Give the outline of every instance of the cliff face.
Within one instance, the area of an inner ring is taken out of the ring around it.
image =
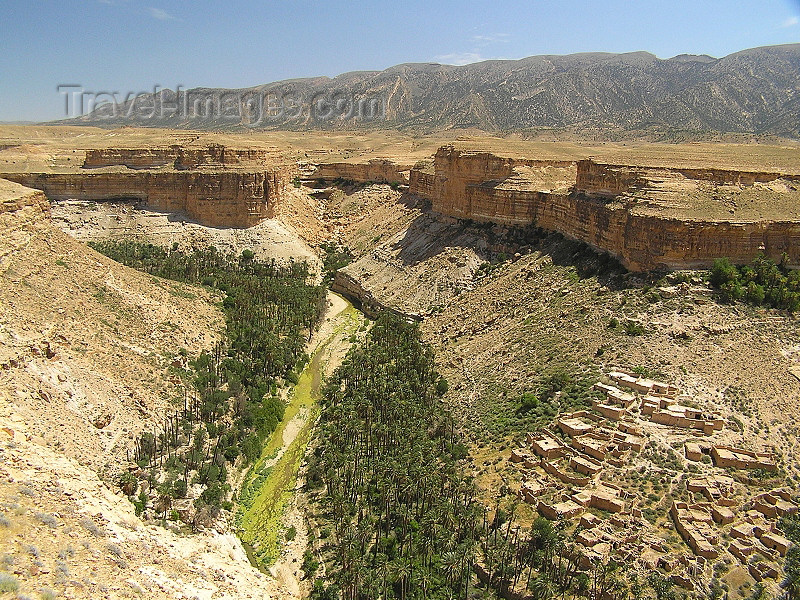
[[[65,174],[43,173],[18,173],[0,174],[2,178],[41,190],[52,200],[78,199],[83,200],[136,199],[144,202],[151,208],[168,212],[184,212],[190,218],[204,225],[224,227],[250,227],[274,215],[275,205],[281,200],[291,170],[277,169],[270,171],[246,172],[183,172],[179,171],[126,173],[71,173]]]
[[[435,172],[432,179],[433,192],[430,196],[430,178],[415,176],[415,185],[409,190],[432,199],[434,211],[454,217],[495,222],[505,224],[529,224],[530,220],[526,216],[530,209],[524,206],[496,206],[495,200],[484,201],[487,191],[505,181],[510,180],[514,183],[514,177],[518,172],[536,170],[530,181],[537,187],[548,190],[561,179],[572,177],[574,182],[574,163],[567,161],[545,161],[504,158],[485,152],[465,152],[446,145],[437,151],[434,162]],[[556,171],[555,175],[544,176],[545,170]],[[482,190],[475,191],[475,186],[480,186]]]
[[[4,242],[0,248],[0,263],[10,254],[29,243],[36,226],[49,220],[50,212],[50,203],[43,192],[27,188],[12,182],[0,179],[0,238]]]
[[[412,170],[410,192],[431,199],[435,211],[443,215],[510,226],[534,226],[564,234],[615,256],[630,270],[638,271],[709,266],[716,258],[727,257],[736,262],[750,262],[760,251],[777,261],[786,252],[790,264],[800,266],[800,220],[797,216],[796,188],[793,184],[800,176],[777,173],[745,172],[710,169],[673,169],[604,165],[585,160],[572,167],[570,163],[503,159],[487,153],[465,153],[446,146],[436,153],[434,176]],[[703,218],[702,211],[719,212],[720,198],[727,194],[738,193],[743,186],[762,186],[750,191],[753,196],[777,197],[785,203],[776,218],[759,218],[753,210],[727,218]],[[565,190],[561,184],[568,173],[572,173],[572,183]]]
[[[382,159],[373,159],[365,163],[325,163],[317,165],[310,177],[329,180],[336,179],[341,179],[354,181],[362,183],[370,182],[383,183],[397,183],[408,184],[411,166],[395,164],[391,161]]]
[[[663,168],[651,168],[620,165],[602,164],[589,160],[582,160],[577,162],[577,168],[575,189],[585,195],[611,197],[653,187],[663,187],[664,182],[686,180],[731,186],[752,186],[758,183],[770,183],[780,179],[788,181],[800,181],[800,175],[795,175],[773,172],[756,172],[719,169]]]
[[[149,169],[169,166],[181,170],[195,169],[203,167],[226,168],[237,168],[247,166],[266,165],[270,153],[265,150],[232,148],[217,144],[212,144],[206,147],[186,147],[175,145],[169,147],[155,148],[108,148],[87,150],[83,168],[97,168],[113,166],[123,166],[133,169]]]
[[[425,172],[417,169],[411,169],[409,176],[409,191],[416,195],[431,200],[435,194],[435,183],[436,179],[434,174]]]

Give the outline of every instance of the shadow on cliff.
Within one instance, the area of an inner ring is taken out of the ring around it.
[[[435,257],[447,249],[458,248],[474,252],[485,262],[494,263],[515,259],[517,254],[523,255],[536,252],[549,256],[555,265],[566,268],[573,267],[579,279],[596,277],[599,283],[611,289],[622,289],[633,286],[637,277],[627,271],[617,259],[605,253],[597,251],[585,243],[569,239],[559,233],[553,233],[534,227],[510,227],[443,216],[432,211],[430,202],[408,194],[403,194],[400,201],[406,208],[421,210],[420,214],[410,223],[402,238],[390,246],[404,266],[412,266]]]
[[[498,239],[492,230],[497,227],[491,224],[481,224],[443,216],[432,212],[430,201],[405,192],[398,201],[407,208],[420,211],[417,217],[408,225],[402,238],[391,246],[392,250],[397,252],[397,256],[404,266],[412,266],[436,257],[447,249],[458,248],[472,250],[484,260],[490,261]]]

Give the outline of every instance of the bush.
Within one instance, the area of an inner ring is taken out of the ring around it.
[[[646,329],[642,324],[632,320],[625,321],[624,329],[625,333],[630,336],[640,336],[646,334]]]
[[[309,549],[307,549],[304,554],[304,559],[301,567],[304,573],[306,578],[312,576],[317,570],[319,566],[319,563],[314,556],[313,552]]]
[[[711,272],[710,281],[714,287],[720,288],[724,285],[733,281],[738,281],[739,275],[737,268],[726,258],[721,258],[714,261]]]
[[[16,578],[11,575],[3,573],[0,573],[0,592],[4,593],[11,592],[15,592],[19,589],[19,584]]]
[[[743,300],[752,305],[766,305],[774,308],[792,311],[800,310],[800,272],[787,270],[784,259],[779,266],[762,254],[758,256],[747,266],[737,267],[724,258],[715,261],[711,271],[710,282],[712,286],[719,290],[721,301],[730,303]]]
[[[752,280],[748,285],[745,294],[745,300],[749,303],[755,305],[760,305],[764,302],[766,294],[763,286],[757,284]]]

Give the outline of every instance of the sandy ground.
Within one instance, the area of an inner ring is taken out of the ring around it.
[[[506,156],[562,160],[585,158],[614,163],[647,165],[700,166],[760,170],[797,171],[797,141],[768,139],[763,143],[752,137],[733,136],[733,142],[721,135],[722,142],[702,142],[673,144],[639,141],[604,142],[566,132],[541,133],[530,138],[516,134],[500,137],[476,130],[452,130],[424,135],[394,131],[322,132],[268,132],[222,133],[135,128],[108,130],[93,127],[0,125],[0,171],[29,171],[42,170],[75,171],[82,164],[85,150],[91,148],[168,146],[175,143],[190,146],[206,146],[213,143],[245,148],[269,149],[276,162],[301,160],[307,162],[363,161],[373,158],[386,158],[407,164],[430,158],[440,146],[451,143],[463,148],[496,152]]]

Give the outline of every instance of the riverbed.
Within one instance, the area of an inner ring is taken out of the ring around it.
[[[302,595],[299,571],[307,543],[307,532],[304,519],[296,501],[298,471],[319,413],[318,403],[325,374],[331,373],[341,361],[350,345],[350,341],[365,324],[364,316],[339,294],[328,292],[328,309],[322,324],[309,343],[308,351],[311,357],[288,396],[284,418],[264,445],[261,455],[245,477],[240,490],[236,520],[237,530],[251,562],[262,570],[268,571],[298,598]]]

